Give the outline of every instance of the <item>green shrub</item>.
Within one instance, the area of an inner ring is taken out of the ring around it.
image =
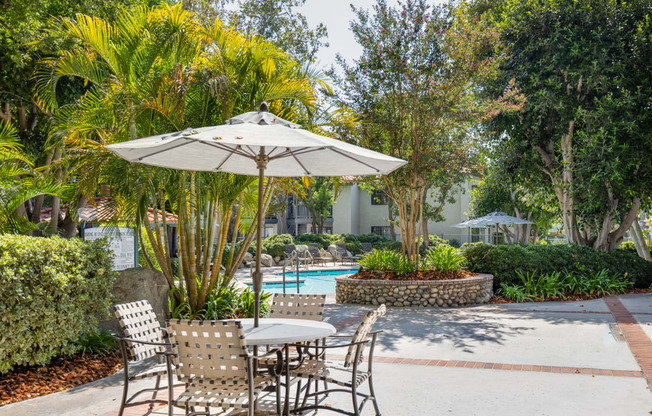
[[[437,246],[430,248],[422,263],[422,268],[431,270],[435,270],[443,272],[456,272],[461,270],[465,261],[464,257],[456,248],[443,244],[438,244]]]
[[[254,315],[254,294],[250,287],[242,290],[232,285],[225,287],[221,287],[214,292],[208,295],[203,308],[196,314],[190,314],[188,305],[183,303],[175,308],[171,307],[174,303],[170,302],[171,316],[176,319],[218,320],[240,318],[252,318]],[[269,315],[270,307],[268,300],[272,295],[266,292],[262,292],[260,298],[260,312],[263,317]]]
[[[370,253],[366,254],[359,263],[365,268],[372,270],[386,271],[390,271],[394,272],[398,275],[403,275],[412,272],[416,270],[416,266],[405,254],[390,250],[375,250]]]
[[[365,234],[357,236],[358,240],[362,243],[371,243],[373,248],[381,248],[383,244],[392,241],[380,235],[373,233]]]
[[[300,234],[294,237],[295,243],[300,244],[318,244],[319,248],[327,249],[329,245],[335,243],[333,242],[341,238],[339,235],[324,234],[312,233],[303,233],[305,234]]]
[[[624,250],[630,252],[636,253],[636,249],[635,245],[633,241],[624,241],[619,245],[619,249]]]
[[[466,246],[463,253],[467,261],[467,268],[474,272],[483,272],[493,274],[495,287],[499,287],[501,282],[512,284],[521,282],[516,271],[536,273],[542,275],[558,272],[571,272],[583,275],[595,274],[604,269],[610,273],[622,276],[627,275],[636,287],[648,287],[652,281],[652,263],[624,250],[616,250],[609,252],[598,251],[589,247],[574,245],[531,245],[524,247],[517,245],[493,245],[482,243]]]
[[[106,355],[117,350],[118,346],[118,342],[107,330],[100,330],[98,331],[86,332],[80,335],[76,343],[80,352],[83,354],[87,354]]]
[[[294,244],[293,237],[289,234],[276,234],[278,235],[273,235],[262,240],[262,252],[270,255],[273,257],[279,256],[283,256],[285,249],[285,245]],[[255,248],[255,241],[254,243],[253,243]]]
[[[107,240],[87,242],[78,239],[44,238],[10,235],[0,235],[0,372],[10,371],[14,365],[46,365],[55,356],[72,354],[78,350],[77,341],[82,333],[95,331],[98,318],[107,313],[110,302],[110,292],[115,276],[111,270],[112,262]]]
[[[362,247],[360,242],[358,241],[352,241],[354,242],[349,242],[345,243],[346,249],[353,255],[358,255],[362,253]]]

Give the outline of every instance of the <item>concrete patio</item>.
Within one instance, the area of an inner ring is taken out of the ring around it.
[[[555,416],[600,414],[614,416],[649,415],[652,410],[652,341],[652,294],[611,297],[594,301],[491,305],[444,309],[389,308],[387,315],[378,321],[376,328],[384,330],[377,347],[374,369],[380,407],[385,416],[442,414],[466,416],[471,415],[538,415]],[[0,416],[60,415],[65,416],[116,416],[121,392],[121,375],[117,375],[74,389],[0,408]],[[326,318],[343,333],[352,330],[368,308],[359,306],[329,304],[326,308]],[[349,395],[331,395],[324,402],[340,407],[349,407]],[[143,415],[147,409],[130,408],[124,415]],[[165,406],[158,406],[150,415],[167,415]],[[373,406],[368,405],[362,414],[373,415]],[[336,414],[321,410],[320,414]]]

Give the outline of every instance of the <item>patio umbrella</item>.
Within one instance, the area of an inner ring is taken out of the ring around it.
[[[385,175],[404,165],[406,161],[304,130],[299,125],[280,118],[268,112],[267,104],[263,103],[258,111],[250,112],[228,119],[225,125],[198,128],[148,137],[105,146],[110,150],[128,161],[183,170],[225,172],[247,175],[258,175],[259,179],[256,261],[253,283],[255,298],[255,326],[258,326],[260,293],[262,286],[262,274],[260,267],[263,214],[262,210],[263,176],[278,177],[305,176]]]
[[[485,228],[494,225],[496,226],[496,234],[498,230],[498,225],[511,225],[534,224],[534,222],[511,216],[503,212],[495,211],[484,216],[473,219],[457,224],[450,226],[456,228]]]

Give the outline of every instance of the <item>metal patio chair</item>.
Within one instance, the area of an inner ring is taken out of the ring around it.
[[[376,416],[381,416],[374,389],[372,367],[374,350],[377,336],[381,331],[371,331],[374,324],[379,317],[384,315],[386,311],[385,305],[381,305],[378,309],[368,312],[361,322],[348,343],[313,346],[318,352],[338,348],[348,348],[345,358],[343,362],[332,362],[317,356],[306,351],[310,358],[305,360],[301,367],[291,372],[292,376],[308,380],[303,400],[301,406],[292,410],[293,413],[301,413],[308,410],[319,409],[325,409],[352,416],[360,416],[363,408],[369,399],[373,402]],[[335,392],[343,392],[350,393],[352,398],[353,412],[319,404],[319,396]],[[318,384],[320,380],[329,383],[337,386],[318,391]],[[369,394],[362,393],[357,390],[364,382],[368,382]],[[362,369],[365,347],[368,343],[367,368]],[[332,335],[329,339],[348,338],[348,335]],[[315,397],[315,405],[307,405],[308,399]],[[296,346],[309,350],[312,346]],[[315,391],[311,393],[311,387],[314,383]],[[359,404],[359,398],[364,399]]]
[[[176,374],[179,380],[185,383],[187,389],[171,401],[171,405],[184,408],[187,415],[210,415],[210,407],[216,407],[222,409],[247,409],[248,415],[253,416],[256,402],[263,390],[278,383],[282,359],[281,349],[274,349],[261,356],[253,356],[248,351],[242,325],[237,321],[213,321],[169,320],[168,330],[174,352],[168,354],[176,359],[177,365]],[[276,355],[275,367],[266,375],[254,375],[254,361],[268,358]],[[276,413],[281,414],[280,389],[276,387]],[[202,411],[196,410],[197,406],[205,409]]]
[[[343,250],[343,255],[341,259],[340,260],[343,265],[345,261],[347,261],[351,264],[355,264],[358,261],[362,259],[362,257],[361,256],[353,255],[349,256],[346,248],[346,244],[344,243],[335,243],[336,247],[340,250]]]
[[[327,295],[298,294],[283,294],[277,293],[272,296],[272,300],[269,318],[286,318],[299,319],[322,320],[326,296]]]
[[[160,387],[161,378],[167,375],[168,367],[165,361],[164,353],[170,350],[170,344],[166,337],[166,330],[160,325],[151,305],[147,300],[143,300],[122,304],[114,305],[114,313],[123,331],[123,336],[113,335],[119,342],[124,364],[124,381],[123,392],[118,416],[122,416],[125,408],[149,403],[151,408],[156,403],[167,404],[172,393],[172,385]],[[140,390],[128,398],[129,382],[150,377],[156,377],[155,387]],[[145,360],[158,355],[157,363],[146,368],[139,368]],[[136,397],[147,392],[152,392],[152,399],[135,402]],[[164,388],[168,388],[168,400],[157,399],[157,393]]]
[[[321,256],[321,253],[318,246],[316,245],[311,244],[308,246],[308,250],[312,258],[313,264],[319,263],[323,265],[327,264],[326,263],[326,259],[325,258]]]

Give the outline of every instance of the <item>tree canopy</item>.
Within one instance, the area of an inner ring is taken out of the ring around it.
[[[521,113],[503,113],[492,122],[489,129],[495,133],[496,146],[510,150],[504,154],[513,158],[509,163],[515,171],[525,172],[531,183],[538,182],[542,188],[554,192],[561,211],[565,233],[570,243],[592,246],[597,249],[608,250],[616,248],[642,208],[649,208],[652,168],[649,157],[652,137],[649,133],[652,125],[652,27],[650,3],[645,1],[589,0],[580,2],[572,0],[536,1],[509,0],[501,2],[476,2],[477,10],[486,10],[509,51],[510,58],[500,65],[499,82],[493,84],[497,95],[510,83],[521,90],[528,98]]]

